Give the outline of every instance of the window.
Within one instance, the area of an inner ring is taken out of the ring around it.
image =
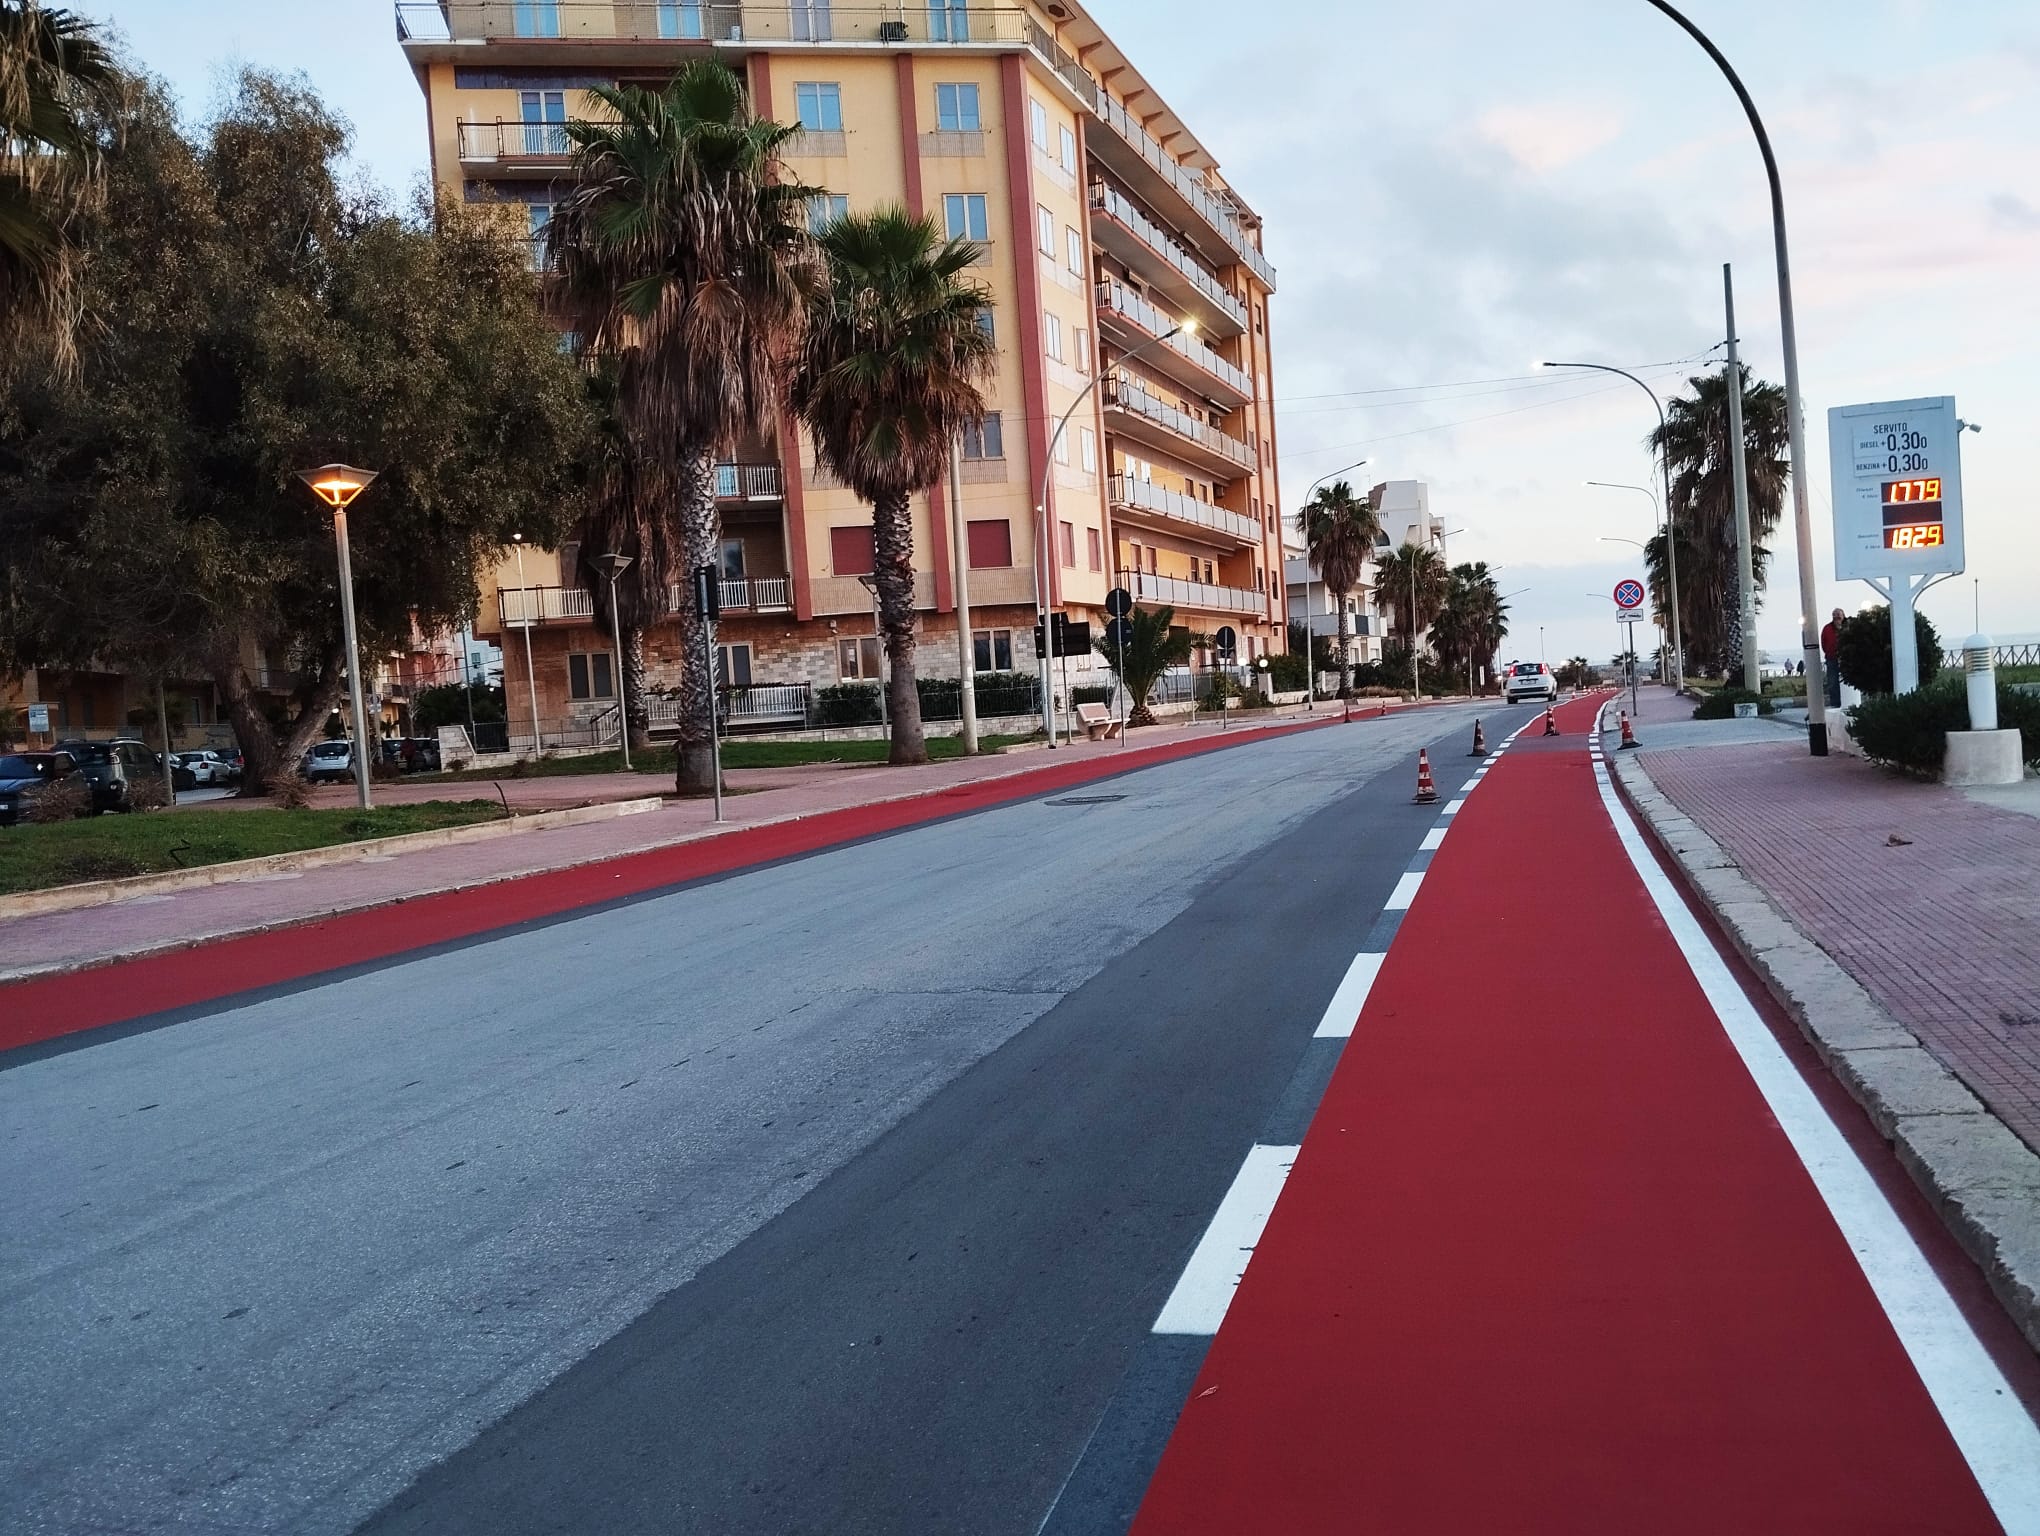
[[[1150,546],[1147,551],[1147,570],[1150,575],[1158,574],[1157,550]]]
[[[1103,549],[1101,532],[1096,528],[1086,527],[1088,568],[1095,573],[1103,570]]]
[[[933,42],[965,42],[970,40],[967,0],[931,0],[929,7],[930,28],[929,35]]]
[[[875,569],[872,528],[868,526],[834,527],[830,531],[831,565],[836,576],[870,575]]]
[[[532,270],[542,270],[546,264],[546,238],[553,211],[552,203],[547,202],[534,202],[526,205]]]
[[[520,37],[554,38],[560,36],[560,17],[558,0],[513,0],[513,34]]]
[[[1003,459],[1003,450],[1001,413],[992,410],[975,422],[966,421],[963,431],[963,454],[966,459]]]
[[[837,132],[843,129],[839,83],[800,82],[795,89],[798,124],[806,130]]]
[[[1054,456],[1056,463],[1068,465],[1071,461],[1070,442],[1067,432],[1058,434],[1055,443]]]
[[[979,87],[973,83],[937,83],[936,88],[937,128],[942,131],[975,131],[981,128],[979,109]]]
[[[1009,671],[1013,669],[1012,632],[1009,628],[993,630],[974,630],[973,635],[974,666],[977,671]]]
[[[1048,150],[1048,121],[1045,108],[1037,99],[1029,98],[1030,134],[1034,146],[1044,151]]]
[[[979,312],[976,318],[977,324],[987,340],[996,343],[996,334],[994,314],[993,310],[988,307]]]
[[[1060,130],[1060,158],[1063,169],[1073,174],[1077,172],[1077,140],[1074,132],[1069,126],[1062,126]]]
[[[572,654],[568,655],[569,692],[571,699],[579,701],[614,698],[614,691],[611,654],[607,650],[590,654]]]
[[[706,35],[704,24],[704,6],[700,0],[659,0],[658,13],[658,36],[663,39],[703,39]]]
[[[1075,552],[1075,528],[1071,521],[1059,521],[1061,562],[1064,567],[1074,568],[1076,563]]]
[[[1038,243],[1042,254],[1052,257],[1055,253],[1055,221],[1052,213],[1046,207],[1037,206]]]
[[[746,572],[745,559],[745,548],[742,539],[723,539],[721,546],[721,578],[727,581],[743,580]]]
[[[1080,327],[1075,329],[1073,354],[1071,361],[1078,372],[1086,374],[1090,373],[1090,331],[1086,328]]]
[[[752,661],[751,646],[747,643],[717,646],[718,679],[721,684],[748,688],[752,682],[751,665]]]
[[[1009,567],[1013,564],[1010,520],[1000,519],[970,519],[967,524],[966,537],[969,565],[972,569]]]
[[[1097,444],[1095,431],[1088,427],[1080,427],[1078,433],[1080,451],[1079,460],[1082,470],[1095,474],[1097,467]]]
[[[1044,342],[1045,352],[1048,357],[1060,361],[1063,356],[1061,322],[1059,316],[1052,313],[1044,313]]]
[[[837,644],[839,677],[843,680],[877,680],[881,678],[879,643],[875,637],[839,638]]]
[[[982,194],[946,194],[943,199],[947,238],[981,241],[988,239],[986,197]]]
[[[563,92],[529,90],[520,93],[521,117],[523,128],[523,154],[530,156],[561,156],[567,153],[565,101]]]
[[[808,226],[811,234],[820,235],[833,223],[847,215],[847,195],[820,193],[808,198]]]
[[[1080,232],[1072,227],[1066,227],[1065,234],[1066,262],[1068,269],[1071,273],[1080,277],[1085,274],[1085,257],[1083,241]]]

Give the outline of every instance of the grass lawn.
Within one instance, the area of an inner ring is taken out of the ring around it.
[[[192,867],[502,818],[501,804],[493,799],[383,807],[373,810],[204,810],[126,815],[109,814],[67,823],[0,828],[0,893],[34,890],[72,883]]]
[[[738,738],[723,741],[721,758],[725,769],[785,767],[838,763],[883,764],[890,747],[885,740],[788,741],[761,741]],[[485,782],[529,777],[613,773],[623,771],[621,753],[612,751],[579,756],[543,758],[525,765],[522,773],[473,770],[407,777],[403,782]],[[674,755],[671,747],[662,746],[633,754],[632,770],[669,778],[674,774]],[[929,737],[927,744],[931,760],[945,760],[962,755],[958,737]],[[980,738],[981,753],[995,753],[1028,737],[990,735]]]

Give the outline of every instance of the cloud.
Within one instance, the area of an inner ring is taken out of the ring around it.
[[[1479,115],[1475,125],[1480,135],[1526,169],[1541,175],[1567,167],[1619,139],[1625,125],[1625,114],[1612,107],[1562,101],[1498,105]]]
[[[1998,227],[2024,233],[2040,231],[2040,209],[2015,194],[2004,192],[1988,198],[1987,207],[1994,224]]]

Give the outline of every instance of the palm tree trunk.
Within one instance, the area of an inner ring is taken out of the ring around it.
[[[881,620],[890,671],[888,698],[891,736],[888,762],[898,766],[927,763],[928,759],[915,676],[915,632],[911,505],[908,494],[884,497],[874,505],[874,556]]]
[[[642,751],[649,747],[649,724],[646,706],[643,629],[627,626],[621,639],[622,667],[622,701],[628,740],[633,750]]]
[[[1347,592],[1341,591],[1333,593],[1337,611],[1336,628],[1340,674],[1340,697],[1344,699],[1350,697],[1351,690],[1350,635],[1350,616],[1347,606]]]
[[[678,510],[684,589],[679,614],[682,664],[678,686],[679,730],[676,752],[676,792],[683,794],[707,794],[715,790],[713,699],[708,686],[708,630],[692,599],[692,572],[702,564],[716,565],[720,555],[720,522],[715,496],[715,455],[703,451],[684,459],[677,478]]]

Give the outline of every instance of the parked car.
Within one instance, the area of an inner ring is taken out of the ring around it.
[[[42,788],[81,775],[77,765],[66,751],[43,752],[39,751],[0,756],[0,825],[12,825],[26,814],[30,795]]]
[[[353,748],[350,741],[343,739],[316,742],[301,760],[300,771],[306,780],[313,782],[329,779],[344,780],[351,778],[354,772]]]
[[[224,782],[236,785],[241,783],[245,774],[245,761],[243,751],[237,746],[216,754],[220,761],[224,772]]]
[[[118,739],[111,741],[67,741],[58,744],[58,750],[70,754],[91,785],[95,813],[106,811],[128,812],[137,808],[137,786],[163,773],[162,758],[140,740]],[[173,785],[178,788],[191,787],[194,782],[189,770],[179,771],[173,762]]]
[[[1522,662],[1513,665],[1509,668],[1505,684],[1506,699],[1512,703],[1528,699],[1540,699],[1547,702],[1555,702],[1559,690],[1555,675],[1546,664]]]
[[[187,770],[191,773],[195,786],[209,787],[220,782],[219,765],[210,753],[199,751],[191,751],[172,755],[173,765]]]
[[[238,749],[230,754],[211,749],[199,749],[179,755],[199,776],[199,782],[223,785],[238,782],[241,776],[241,764]],[[210,768],[211,776],[209,781],[200,770],[202,765]]]

